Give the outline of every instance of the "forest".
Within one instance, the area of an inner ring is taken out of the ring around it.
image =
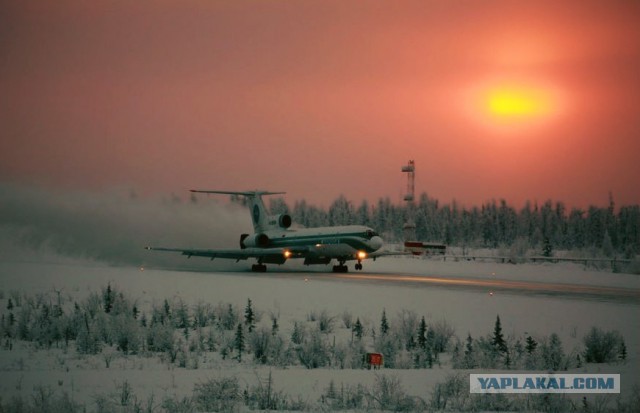
[[[519,210],[504,200],[491,200],[479,206],[468,207],[459,205],[456,201],[446,204],[423,193],[418,198],[412,212],[407,205],[395,205],[388,197],[379,199],[375,205],[363,200],[358,206],[343,196],[338,197],[327,210],[307,204],[304,200],[298,201],[291,207],[281,198],[270,199],[271,213],[289,213],[295,222],[306,227],[355,224],[371,226],[379,232],[387,242],[402,241],[402,228],[408,217],[413,216],[417,240],[428,242],[439,242],[451,246],[478,248],[497,248],[510,246],[517,242],[542,252],[543,248],[550,250],[586,250],[587,255],[633,259],[640,251],[640,205],[616,207],[613,196],[609,195],[609,203],[607,207],[590,206],[585,209],[574,207],[569,209],[562,201],[528,202]]]

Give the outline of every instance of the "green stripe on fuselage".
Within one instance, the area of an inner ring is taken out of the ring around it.
[[[368,252],[373,252],[364,239],[362,232],[355,232],[351,233],[329,234],[320,234],[302,235],[298,236],[294,235],[289,235],[285,233],[281,234],[279,238],[272,238],[269,247],[279,247],[284,248],[289,247],[314,246],[318,244],[323,245],[333,245],[344,244],[348,245],[356,250]]]

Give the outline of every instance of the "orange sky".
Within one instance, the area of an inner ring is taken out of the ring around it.
[[[387,196],[397,202],[405,184],[399,168],[411,158],[417,161],[417,191],[442,199],[472,205],[497,197],[518,205],[527,200],[561,200],[572,206],[605,205],[611,190],[618,205],[640,203],[640,1],[537,1],[533,2],[441,1],[390,2],[324,1],[200,1],[182,2],[149,1],[3,2],[0,20],[0,180],[86,190],[132,188],[142,193],[179,193],[187,188],[287,190],[289,201],[302,198],[326,206],[341,193],[356,202]]]

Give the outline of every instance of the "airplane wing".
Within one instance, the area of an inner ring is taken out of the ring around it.
[[[145,249],[149,250],[169,252],[178,252],[189,258],[193,256],[202,257],[207,257],[212,260],[216,258],[222,258],[240,260],[246,260],[250,258],[256,258],[268,263],[283,263],[289,258],[299,257],[305,254],[309,250],[305,247],[299,248],[257,248],[235,249],[183,249],[173,248],[153,247],[149,246]]]
[[[370,258],[375,260],[377,258],[388,256],[401,256],[412,255],[412,253],[408,251],[381,251],[380,250],[367,254],[367,258]]]

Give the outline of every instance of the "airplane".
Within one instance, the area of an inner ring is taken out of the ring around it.
[[[266,272],[267,268],[265,264],[283,264],[290,259],[304,259],[304,265],[328,264],[335,259],[339,264],[333,266],[333,272],[342,273],[348,272],[347,261],[356,260],[355,270],[363,270],[362,261],[367,258],[375,258],[386,255],[404,255],[404,253],[386,252],[380,250],[383,245],[383,240],[372,228],[358,225],[320,227],[312,228],[291,228],[292,218],[289,214],[269,215],[261,196],[286,194],[285,192],[253,191],[233,191],[189,190],[193,193],[238,195],[246,198],[249,204],[254,230],[254,234],[241,234],[240,239],[240,249],[190,249],[151,247],[145,247],[149,250],[175,252],[179,252],[189,258],[193,256],[199,257],[235,259],[237,261],[254,258],[258,261],[250,268],[255,272]]]

